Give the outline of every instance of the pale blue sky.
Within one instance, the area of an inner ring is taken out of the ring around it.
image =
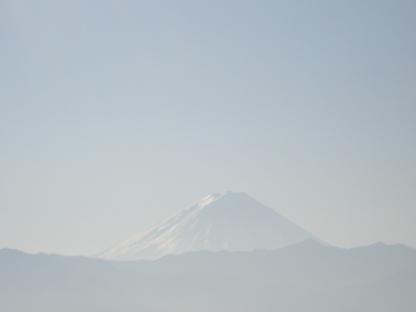
[[[416,245],[416,1],[403,1],[114,1],[0,0],[0,247],[68,254],[92,254],[175,213],[206,194],[226,190],[245,191],[328,242],[342,246],[352,246],[379,241]]]

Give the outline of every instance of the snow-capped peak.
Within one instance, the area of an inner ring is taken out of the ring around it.
[[[245,193],[227,191],[223,193],[215,193],[204,197],[185,210],[157,225],[140,235],[136,235],[117,245],[103,252],[98,256],[108,259],[122,260],[155,259],[168,254],[178,254],[186,252],[202,250],[217,251],[221,250],[240,251],[248,251],[256,249],[272,249],[281,247],[314,237],[277,213],[272,209],[265,206]]]

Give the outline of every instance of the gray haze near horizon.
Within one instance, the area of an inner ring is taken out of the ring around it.
[[[0,310],[10,312],[27,312],[73,311],[86,312],[104,311],[183,312],[192,311],[261,312],[280,311],[303,312],[351,312],[413,312],[416,304],[416,250],[400,245],[389,246],[381,244],[375,244],[365,247],[346,249],[324,246],[312,241],[308,241],[277,250],[270,251],[232,252],[197,252],[165,257],[155,261],[112,262],[80,257],[68,257],[39,254],[31,255],[7,249],[0,250]]]
[[[382,241],[416,246],[416,36],[415,1],[134,1],[48,1],[0,0],[0,247],[68,254],[92,254],[177,212],[209,193],[226,190],[244,191],[329,243],[347,247]]]

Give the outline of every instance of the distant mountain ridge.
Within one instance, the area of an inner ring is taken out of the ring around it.
[[[134,236],[119,244],[104,251],[97,256],[106,259],[124,260],[155,259],[170,254],[178,254],[200,250],[217,251],[223,250],[234,251],[249,251],[259,249],[275,249],[315,237],[277,213],[272,209],[263,205],[245,193],[239,192],[227,192],[222,194],[217,193],[206,196],[187,209],[167,220],[153,227],[143,234]]]
[[[359,248],[345,249],[325,246],[312,239],[276,250],[268,250],[245,252],[215,252],[203,251],[167,256],[155,261],[120,262],[78,257],[53,256],[42,254],[31,255],[11,250],[0,250],[0,311],[15,312],[31,311],[36,312],[94,312],[103,311],[182,312],[201,311],[238,312],[242,311],[341,312],[413,312],[416,305],[416,250],[405,246],[377,244]]]

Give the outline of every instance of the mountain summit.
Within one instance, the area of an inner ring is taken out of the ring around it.
[[[161,223],[151,228],[146,232],[140,235],[134,236],[119,244],[102,252],[99,257],[107,259],[122,260],[155,259],[170,254],[179,254],[187,252],[203,250],[212,251],[251,251],[257,249],[275,249],[308,239],[313,238],[313,236],[277,213],[272,209],[265,206],[245,193],[235,192],[228,192],[221,194],[217,193],[209,195],[201,199],[189,208]]]

